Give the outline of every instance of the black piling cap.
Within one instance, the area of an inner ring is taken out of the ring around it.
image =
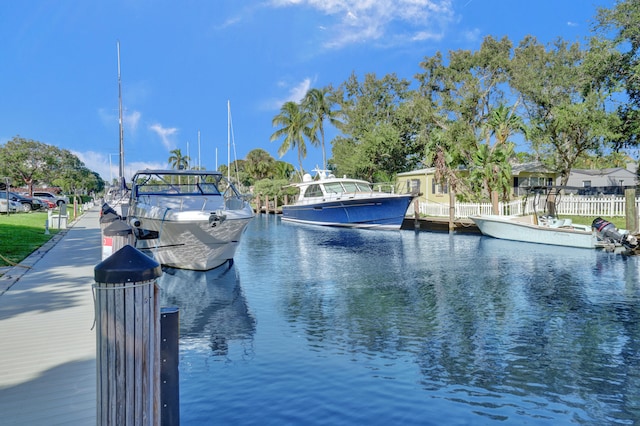
[[[108,223],[121,219],[119,215],[118,215],[114,212],[109,212],[104,214],[99,218],[99,219],[100,224]]]
[[[162,272],[160,264],[156,261],[130,245],[126,245],[97,265],[94,269],[94,278],[97,283],[107,283],[111,284],[150,281],[161,276]]]
[[[120,220],[117,220],[112,222],[104,228],[103,234],[106,236],[124,236],[132,234],[132,230],[130,226],[124,221]]]

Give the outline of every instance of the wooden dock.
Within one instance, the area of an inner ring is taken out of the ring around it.
[[[96,423],[96,363],[95,359],[96,337],[93,329],[94,311],[92,292],[94,268],[101,260],[101,250],[98,211],[88,211],[69,229],[57,235],[23,262],[28,268],[16,266],[0,277],[0,414],[1,425],[90,425]]]
[[[415,219],[410,217],[405,218],[401,227],[402,230],[413,230],[439,232],[446,232],[453,231],[454,233],[467,234],[481,234],[481,232],[472,220],[468,219],[454,219],[451,225],[448,218],[432,217]]]

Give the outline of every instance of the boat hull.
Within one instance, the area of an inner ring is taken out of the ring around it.
[[[141,227],[146,232],[157,232],[158,238],[148,239],[136,239],[136,247],[140,250],[149,254],[162,265],[174,268],[202,271],[210,270],[219,266],[232,259],[239,245],[242,235],[251,219],[250,217],[226,220],[214,227],[211,226],[208,219],[209,215],[205,214],[202,220],[176,221],[155,219],[138,215],[137,217],[141,222]]]
[[[552,227],[532,224],[519,221],[513,217],[485,215],[483,216],[472,216],[470,217],[475,223],[483,235],[501,239],[524,242],[591,249],[595,248],[597,239],[594,232],[581,229],[576,229],[569,227]]]
[[[400,229],[410,203],[414,197],[410,195],[395,195],[390,196],[348,199],[297,205],[286,205],[282,207],[282,220],[300,223],[329,226],[382,229]]]

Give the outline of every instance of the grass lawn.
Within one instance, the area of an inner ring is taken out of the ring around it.
[[[0,214],[0,266],[11,266],[20,262],[45,243],[54,235],[59,231],[56,229],[50,229],[50,235],[45,235],[45,224],[48,216],[46,212],[29,212],[31,213]]]
[[[571,219],[573,223],[586,225],[591,226],[596,217],[579,216],[575,216],[561,215],[560,218],[565,219]],[[621,229],[626,229],[626,219],[623,217],[601,217],[604,219],[612,223],[616,228]]]

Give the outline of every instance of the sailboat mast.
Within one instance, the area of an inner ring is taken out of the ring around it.
[[[231,166],[230,161],[230,142],[231,136],[230,138],[231,124],[231,123],[230,101],[228,99],[228,163],[227,178],[230,182],[230,168]]]
[[[121,85],[120,58],[120,45],[118,40],[117,43],[117,55],[118,77],[118,88],[119,110],[119,183],[123,185],[124,179],[124,144],[123,121],[122,94]]]

